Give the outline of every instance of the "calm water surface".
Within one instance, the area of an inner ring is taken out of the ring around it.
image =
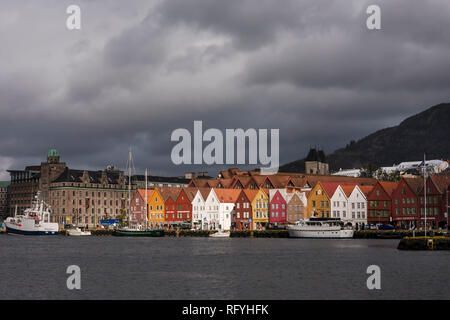
[[[329,240],[232,238],[228,239],[193,238],[127,238],[105,237],[31,237],[0,235],[0,299],[450,299],[450,251],[418,252],[396,250],[398,240]],[[381,290],[368,290],[366,286],[366,268],[373,263],[381,268]],[[68,265],[78,265],[81,269],[81,290],[68,290],[66,286],[67,275],[66,270]]]

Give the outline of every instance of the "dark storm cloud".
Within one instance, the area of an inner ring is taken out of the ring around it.
[[[170,133],[177,128],[192,130],[194,120],[203,120],[203,128],[280,128],[280,163],[304,157],[310,145],[320,145],[328,152],[384,127],[395,125],[403,119],[432,105],[449,100],[450,75],[446,69],[450,62],[450,5],[448,1],[343,1],[325,0],[309,1],[239,0],[221,1],[201,0],[127,1],[82,1],[82,31],[70,32],[64,28],[66,2],[48,0],[25,5],[5,0],[0,17],[0,36],[2,40],[0,86],[0,178],[6,178],[4,170],[41,162],[49,148],[56,147],[70,167],[98,169],[110,164],[125,167],[128,147],[132,146],[137,171],[147,168],[154,174],[178,175],[186,171],[213,170],[223,167],[177,166],[171,164],[170,153],[174,144],[170,142]],[[379,4],[382,11],[382,31],[369,31],[366,27],[366,7],[371,4]]]

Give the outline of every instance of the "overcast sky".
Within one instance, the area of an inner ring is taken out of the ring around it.
[[[2,0],[0,14],[0,179],[10,179],[5,170],[40,163],[50,148],[56,148],[71,168],[101,169],[110,164],[125,168],[128,146],[132,147],[137,172],[148,168],[151,174],[179,175],[187,171],[208,171],[214,174],[218,168],[171,165],[170,152],[175,143],[170,141],[170,133],[177,128],[193,129],[193,120],[203,120],[203,128],[280,128],[280,164],[305,157],[310,144],[321,145],[327,154],[376,130],[397,124],[405,118],[438,103],[450,101],[450,0],[389,0],[385,1],[343,0],[172,0],[156,1],[140,0],[78,1],[46,0],[32,1]],[[81,7],[81,30],[69,31],[66,27],[66,7],[74,3]],[[381,30],[368,30],[366,9],[371,3],[381,6]]]

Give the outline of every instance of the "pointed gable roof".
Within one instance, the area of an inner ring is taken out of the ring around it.
[[[431,175],[430,177],[432,181],[435,185],[440,193],[445,193],[450,183],[450,178],[449,176],[441,175]]]
[[[198,193],[199,191],[201,198],[202,196],[203,201],[206,201],[207,197],[208,197],[210,192],[213,189],[209,188],[198,188]]]
[[[225,189],[215,188],[213,189],[218,199],[221,203],[235,203],[237,200],[239,195],[242,191],[243,190],[237,189]]]
[[[178,195],[181,189],[182,188],[164,187],[157,187],[158,190],[162,197],[165,203],[170,197],[173,200],[171,201],[176,201]]]
[[[251,203],[253,201],[256,196],[259,192],[259,190],[253,189],[244,189],[243,191]]]
[[[343,191],[347,197],[347,198],[350,197],[351,194],[357,185],[341,185],[341,187]]]
[[[350,182],[324,182],[320,181],[320,183],[322,186],[328,197],[331,198],[334,194],[339,185],[342,189],[343,186],[351,186],[353,189],[357,184],[358,183]]]
[[[374,186],[359,186],[359,188],[363,193],[366,197],[367,199],[368,194],[372,191]]]
[[[392,195],[394,191],[397,187],[399,183],[398,182],[384,181],[380,181],[382,180],[378,181],[378,182],[389,196],[393,196]]]
[[[423,187],[423,180],[420,178],[408,178],[404,177],[401,179],[405,181],[405,182],[411,189],[416,195],[418,195]]]
[[[185,193],[188,198],[188,200],[192,202],[196,194],[199,189],[198,188],[190,187],[185,187],[181,189],[185,192]],[[181,194],[181,191],[180,192]]]
[[[145,200],[145,189],[137,189],[137,191],[142,198],[143,199]],[[147,201],[149,201],[154,191],[155,190],[147,190]]]

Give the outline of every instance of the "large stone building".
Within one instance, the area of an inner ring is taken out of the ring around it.
[[[329,171],[329,166],[327,162],[326,164],[326,158],[324,153],[322,150],[318,150],[314,148],[311,148],[305,160],[305,173],[307,174],[311,174],[328,175]]]
[[[60,162],[59,153],[53,148],[47,155],[47,161],[35,166],[29,166],[22,170],[8,170],[11,177],[9,214],[13,215],[17,205],[17,212],[21,213],[30,206],[38,190],[41,194],[41,198],[52,207],[52,220],[61,224],[74,224],[89,225],[89,227],[98,226],[100,219],[115,218],[121,214],[121,209],[127,213],[129,209],[128,198],[128,180],[124,174],[110,166],[106,169],[98,171],[78,170],[68,168],[65,162]],[[136,186],[130,185],[130,195]]]
[[[87,225],[90,227],[96,227],[100,224],[100,220],[118,218],[123,212],[128,213],[129,210],[127,177],[124,176],[123,172],[110,168],[98,171],[78,170],[66,168],[56,179],[51,182],[49,189],[49,203],[53,209],[52,220],[61,224]],[[135,191],[135,186],[131,185],[131,193]]]
[[[9,191],[10,181],[0,181],[0,220],[4,219],[8,214],[9,212]]]

